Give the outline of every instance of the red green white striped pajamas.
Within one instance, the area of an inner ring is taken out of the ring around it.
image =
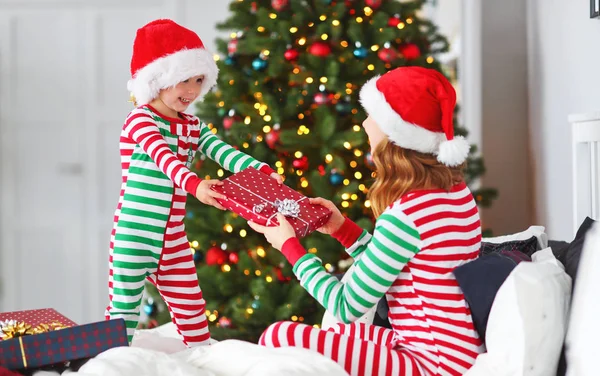
[[[348,252],[355,260],[355,269],[344,284],[328,273],[315,255],[306,253],[296,238],[289,239],[284,245],[282,251],[294,266],[294,271],[304,288],[343,323],[327,331],[302,324],[288,322],[272,324],[261,336],[260,343],[269,346],[299,346],[319,352],[334,359],[352,375],[447,375],[456,376],[464,374],[484,349],[473,324],[470,310],[452,273],[454,268],[477,258],[481,240],[479,213],[471,192],[465,184],[461,182],[449,192],[442,190],[423,190],[408,193],[394,203],[377,219],[374,232],[372,236],[348,219],[334,236],[346,247]],[[391,330],[351,323],[377,304],[384,294],[388,302]]]
[[[195,266],[184,226],[185,206],[188,193],[194,195],[201,179],[189,170],[197,149],[229,171],[237,172],[251,166],[269,174],[273,171],[268,166],[237,150],[222,141],[194,116],[183,114],[183,118],[172,118],[162,115],[150,106],[146,105],[133,110],[126,119],[120,139],[122,174],[122,186],[111,235],[109,262],[109,304],[106,314],[106,319],[125,318],[129,342],[138,323],[143,289],[146,279],[155,284],[170,310],[173,320],[188,346],[207,344],[210,338],[205,312],[205,303],[198,282]]]

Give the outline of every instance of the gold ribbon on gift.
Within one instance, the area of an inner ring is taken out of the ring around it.
[[[22,322],[11,321],[5,325],[0,328],[0,335],[2,340],[6,340],[24,336],[29,335],[44,333],[62,329],[70,327],[64,324],[57,321],[52,322],[47,324],[43,323],[35,327],[29,324]]]

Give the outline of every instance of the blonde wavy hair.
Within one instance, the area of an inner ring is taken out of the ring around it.
[[[385,139],[378,144],[373,152],[373,158],[376,168],[376,178],[374,183],[371,187],[368,194],[372,209],[376,218],[391,204],[410,191],[421,189],[442,189],[449,191],[454,185],[464,181],[463,170],[467,162],[458,166],[449,167],[438,161],[435,155],[422,153],[400,147]]]

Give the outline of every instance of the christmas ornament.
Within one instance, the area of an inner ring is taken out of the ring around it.
[[[365,155],[365,162],[368,166],[373,167],[375,166],[371,152],[367,152]]]
[[[149,301],[145,304],[143,308],[146,315],[151,316],[156,312],[156,303],[155,303],[151,300],[147,300]]]
[[[274,149],[277,144],[279,141],[280,136],[280,132],[277,130],[271,130],[270,132],[266,134],[264,138],[269,148]]]
[[[222,107],[218,109],[217,114],[221,117],[225,116],[225,115],[227,112],[225,108]]]
[[[397,50],[396,50],[392,47],[384,47],[378,51],[378,57],[383,61],[389,63],[393,61],[397,58],[399,54]]]
[[[332,170],[330,174],[330,184],[336,186],[341,185],[344,179],[342,175],[337,172],[338,171]]]
[[[416,45],[411,43],[407,43],[407,44],[402,45],[399,49],[400,54],[402,54],[405,60],[413,60],[418,58],[422,55],[421,54],[419,47]]]
[[[155,319],[150,319],[148,323],[147,328],[150,329],[158,327],[158,321]]]
[[[198,263],[202,261],[203,255],[201,251],[200,250],[196,250],[193,255],[193,259],[195,263]]]
[[[368,50],[365,48],[361,46],[357,46],[353,52],[354,56],[359,59],[363,59],[367,57],[368,55]]]
[[[237,49],[238,39],[236,38],[232,39],[228,42],[228,51],[229,55],[234,55],[237,51]]]
[[[321,105],[322,104],[328,104],[332,102],[335,97],[332,93],[324,91],[319,91],[321,92],[316,93],[314,97],[313,96],[313,101],[317,104]]]
[[[321,176],[324,176],[326,172],[325,167],[326,166],[320,165],[318,167],[318,171]]]
[[[299,58],[299,54],[298,50],[292,48],[288,48],[285,52],[284,54],[284,58],[288,61],[294,61],[298,59]]]
[[[303,171],[308,169],[309,164],[308,157],[306,156],[302,156],[301,158],[295,159],[292,163],[293,167],[297,169],[297,170],[301,170]]]
[[[226,117],[225,117],[223,121],[223,128],[227,130],[229,130],[235,122],[236,120],[234,117],[230,116]]]
[[[239,256],[238,253],[234,252],[230,252],[228,258],[230,263],[233,264],[237,264],[239,260]]]
[[[281,11],[286,8],[289,2],[288,0],[272,0],[271,3],[272,6],[274,10],[279,11]]]
[[[251,13],[254,14],[257,12],[258,6],[256,2],[257,1],[253,1],[251,4]]]
[[[209,249],[206,254],[206,264],[209,265],[221,265],[225,263],[227,261],[228,257],[227,253],[225,251],[218,247],[214,246]]]
[[[380,7],[382,3],[382,0],[365,0],[365,4],[373,9],[376,9]]]
[[[399,16],[397,15],[394,16],[389,18],[388,22],[388,26],[395,27],[396,27],[400,24],[401,20]]]
[[[322,3],[326,5],[327,5],[331,4],[332,0],[321,0]]]
[[[232,57],[231,55],[227,57],[224,61],[224,62],[226,65],[231,66],[235,64],[235,60],[233,56]]]
[[[321,57],[325,57],[329,55],[331,52],[331,47],[328,43],[319,41],[317,41],[310,46],[308,50],[309,53],[315,56]]]
[[[286,278],[283,273],[281,268],[277,267],[273,269],[274,270],[276,274],[277,280],[281,282],[284,282],[289,280],[287,276]]]
[[[268,65],[267,60],[258,57],[252,61],[252,66],[255,71],[261,71],[265,69],[266,69],[267,65]]]
[[[254,309],[260,309],[261,305],[261,304],[260,300],[257,299],[255,300],[251,303],[251,307]]]
[[[218,323],[221,327],[225,328],[229,328],[231,325],[231,320],[228,318],[224,316],[223,315],[220,319],[219,317]]]
[[[350,103],[346,102],[338,102],[335,107],[336,111],[341,115],[346,115],[350,113],[352,109],[352,105]]]

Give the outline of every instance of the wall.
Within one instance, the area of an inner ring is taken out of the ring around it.
[[[528,128],[526,9],[526,0],[506,0],[502,1],[481,1],[481,66],[481,146],[487,171],[481,180],[482,186],[497,188],[499,192],[499,197],[490,208],[482,210],[482,218],[484,227],[492,229],[495,235],[512,233],[524,230],[532,223],[530,191]],[[470,47],[465,43],[462,47],[466,49]]]
[[[555,0],[529,0],[528,5],[528,48],[530,124],[531,155],[535,197],[534,202],[534,222],[545,225],[550,238],[569,240],[573,238],[572,226],[571,141],[570,129],[567,119],[569,114],[596,111],[600,110],[600,49],[598,49],[598,38],[600,34],[600,19],[589,19],[589,1]]]

